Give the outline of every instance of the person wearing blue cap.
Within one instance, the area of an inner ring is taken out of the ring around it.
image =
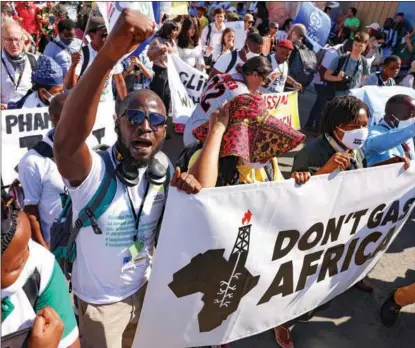
[[[8,103],[8,109],[31,108],[44,107],[49,105],[52,98],[63,91],[63,73],[62,69],[52,58],[45,56],[39,56],[35,69],[32,73],[32,87],[22,99],[15,103]]]

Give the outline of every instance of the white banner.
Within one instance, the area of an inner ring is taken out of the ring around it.
[[[189,65],[185,62],[176,54],[172,54],[171,56],[174,67],[178,74],[181,82],[186,89],[189,96],[192,100],[194,104],[198,104],[200,101],[200,97],[206,85],[209,76],[205,73]],[[176,87],[173,85],[178,83],[178,81],[169,79],[169,83],[170,89]]]
[[[167,70],[170,90],[171,96],[172,110],[172,114],[173,122],[178,123],[185,124],[195,108],[195,105],[190,97],[186,88],[181,81],[180,77],[179,72],[176,68],[175,61],[181,58],[171,55],[167,55],[168,59],[168,65]]]
[[[411,88],[400,86],[378,87],[380,86],[365,86],[360,88],[350,90],[350,95],[354,96],[358,98],[367,104],[371,113],[372,117],[369,121],[370,125],[374,125],[378,123],[383,118],[385,114],[385,110],[386,102],[393,96],[399,94],[404,94],[415,98],[415,90]]]
[[[13,180],[17,178],[18,175],[15,169],[23,155],[38,142],[43,139],[43,137],[52,127],[47,107],[42,108],[7,110],[1,111],[2,127],[2,177],[4,185],[11,184]],[[106,103],[100,103],[98,109],[97,117],[92,134],[96,137],[99,144],[103,144],[110,145],[114,144],[117,138],[114,128],[114,102],[108,102]]]
[[[133,348],[190,347],[222,344],[259,333],[291,320],[321,305],[342,293],[367,274],[375,265],[399,232],[415,205],[415,160],[406,173],[400,164],[313,177],[307,184],[298,187],[293,180],[203,190],[198,195],[187,195],[174,189],[170,190],[153,267]]]

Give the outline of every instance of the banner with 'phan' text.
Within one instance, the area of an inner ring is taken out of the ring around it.
[[[2,146],[2,172],[1,174],[4,185],[9,185],[18,177],[17,166],[20,160],[27,151],[39,142],[48,131],[53,128],[47,107],[42,108],[7,110],[1,111],[1,120],[2,126],[1,130]],[[105,103],[100,103],[98,108],[97,117],[92,134],[96,139],[98,144],[103,144],[110,145],[114,144],[117,138],[114,128],[114,120],[113,116],[114,110],[114,102],[107,102]]]
[[[210,189],[206,189],[196,195],[188,195],[173,188],[170,190],[153,267],[133,347],[158,348],[162,347],[177,348],[223,344],[262,332],[295,318],[321,305],[342,293],[366,275],[374,266],[397,235],[415,206],[415,160],[405,172],[401,164],[316,176],[303,186],[297,186],[293,180]]]

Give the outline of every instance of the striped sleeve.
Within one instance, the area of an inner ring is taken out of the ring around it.
[[[64,324],[64,332],[58,348],[62,348],[70,346],[77,338],[79,334],[73,309],[67,285],[63,274],[57,262],[55,260],[52,273],[48,283],[45,289],[38,298],[35,311],[38,312],[45,307],[51,307],[58,313]]]

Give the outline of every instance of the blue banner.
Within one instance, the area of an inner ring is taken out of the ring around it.
[[[331,25],[331,21],[330,17],[321,10],[315,6],[310,2],[300,2],[299,9],[296,18],[294,19],[294,23],[300,23],[306,26],[307,32],[307,38],[313,45],[315,53],[317,52],[326,44],[330,31]]]

